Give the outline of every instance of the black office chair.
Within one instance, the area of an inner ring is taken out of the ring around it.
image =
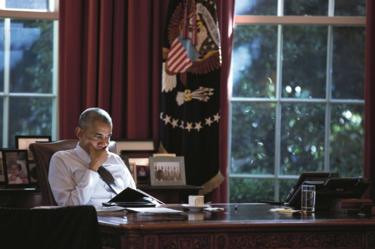
[[[20,249],[29,248],[48,249],[52,248],[57,249],[97,249],[101,248],[100,235],[96,211],[93,206],[73,206],[71,207],[58,207],[50,209],[36,209],[14,208],[0,208],[0,242],[1,248],[12,249]]]

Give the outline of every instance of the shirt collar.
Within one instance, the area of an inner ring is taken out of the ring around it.
[[[76,152],[79,158],[81,158],[84,162],[89,163],[90,163],[91,160],[89,155],[79,144],[79,142],[78,142],[75,148],[75,152]]]

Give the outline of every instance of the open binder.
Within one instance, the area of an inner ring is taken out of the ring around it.
[[[156,198],[148,194],[141,190],[128,187],[107,202],[103,203],[104,206],[112,206],[133,207],[154,207],[164,203],[162,202]]]

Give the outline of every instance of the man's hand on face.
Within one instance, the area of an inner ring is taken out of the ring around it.
[[[103,165],[103,164],[107,159],[109,154],[107,148],[99,149],[97,149],[91,144],[88,145],[89,151],[89,155],[91,159],[91,161],[89,165],[89,169],[94,170],[92,171],[97,171],[99,167]]]

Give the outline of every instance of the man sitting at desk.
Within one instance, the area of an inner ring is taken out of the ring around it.
[[[108,147],[112,132],[112,120],[109,114],[105,110],[98,108],[89,108],[82,112],[79,118],[78,126],[75,131],[79,141],[74,149],[56,152],[52,157],[50,162],[49,181],[55,200],[59,206],[78,205],[89,205],[100,206],[109,200],[122,190],[128,187],[136,188],[135,183],[127,167],[119,156],[108,151]],[[101,166],[109,171],[112,175],[114,179],[114,184],[109,185],[98,175],[98,170]]]

